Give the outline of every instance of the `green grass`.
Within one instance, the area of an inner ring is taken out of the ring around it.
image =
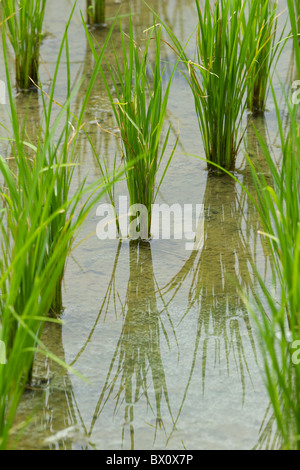
[[[18,169],[18,181],[19,189],[17,196],[23,196],[22,200],[16,202],[18,209],[15,216],[17,222],[20,213],[27,205],[26,198],[31,196],[33,190],[31,179],[40,175],[35,197],[37,201],[37,211],[41,208],[46,194],[49,201],[49,207],[53,213],[58,212],[57,216],[51,220],[49,227],[49,238],[47,256],[51,256],[51,250],[55,243],[57,236],[67,229],[68,225],[72,226],[76,209],[79,204],[85,181],[83,181],[74,198],[70,199],[70,189],[74,170],[77,164],[76,145],[83,121],[83,117],[93,85],[96,79],[104,52],[112,32],[113,25],[109,32],[89,83],[78,118],[73,117],[70,110],[70,102],[80,85],[79,83],[72,92],[71,87],[68,35],[65,33],[59,52],[53,79],[53,83],[50,94],[46,95],[42,92],[44,127],[41,127],[37,136],[37,143],[30,143],[30,149],[36,155],[32,162],[28,155],[27,147],[21,139],[19,128],[18,117],[11,99],[11,103],[13,130],[13,139],[16,143],[12,148],[13,155]],[[62,108],[61,111],[53,126],[51,122],[55,103],[54,98],[59,67],[64,45],[66,52],[67,74],[67,88],[69,98]],[[58,314],[62,309],[61,283],[64,271],[64,265],[55,291],[57,292],[53,299],[52,310]],[[68,29],[71,19],[71,15],[67,27]],[[64,259],[68,256],[66,251]],[[26,131],[21,133],[26,136]]]
[[[87,22],[87,24],[92,25],[104,25],[105,23],[105,0],[86,0]]]
[[[260,51],[261,55],[266,48],[253,48],[253,40],[257,40],[257,35],[253,31],[253,27],[260,12],[257,2],[252,2],[220,0],[215,3],[215,7],[212,9],[208,0],[205,1],[204,11],[202,12],[199,2],[196,0],[199,23],[197,35],[197,65],[189,62],[189,81],[194,94],[196,110],[200,129],[204,145],[206,159],[213,162],[230,171],[235,169],[235,162],[241,142],[241,129],[243,112],[245,112],[247,92],[252,92],[256,85],[254,80],[259,80],[256,71]],[[208,164],[210,171],[216,171],[216,166]],[[269,31],[265,31],[266,37]]]
[[[42,38],[42,30],[46,4],[46,0],[23,0],[19,1],[11,0],[2,0],[3,18],[7,20],[8,29],[7,33],[15,54],[15,60],[16,84],[19,91],[27,91],[31,89],[35,89],[30,79],[37,83],[38,79],[39,60],[40,46]]]
[[[124,32],[120,24],[120,32],[122,44],[122,57],[120,61],[115,53],[115,64],[106,62],[109,72],[110,82],[102,69],[102,75],[120,133],[122,157],[127,168],[126,175],[130,202],[130,206],[141,205],[147,208],[147,213],[141,224],[140,238],[149,238],[151,234],[151,215],[152,207],[169,165],[177,144],[176,142],[165,164],[162,174],[158,182],[157,177],[168,144],[171,126],[164,135],[164,125],[167,109],[167,105],[173,73],[164,88],[163,79],[164,70],[161,70],[161,30],[159,25],[154,25],[150,32],[147,40],[143,42],[143,51],[134,39],[131,19],[130,24],[129,38]],[[155,58],[153,67],[148,58],[152,44],[155,48]],[[96,61],[98,56],[90,35],[87,30],[87,35]],[[111,92],[111,81],[114,86]]]

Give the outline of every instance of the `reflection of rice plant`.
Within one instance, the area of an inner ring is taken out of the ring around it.
[[[257,220],[253,212],[249,212],[251,220],[247,221],[245,233],[239,229],[245,216],[242,209],[243,201],[243,193],[238,195],[237,186],[229,177],[219,178],[211,176],[207,181],[204,204],[203,246],[200,251],[195,250],[178,273],[163,290],[164,296],[171,295],[167,305],[171,303],[184,282],[189,286],[188,306],[185,315],[195,308],[198,312],[198,317],[194,359],[193,365],[201,343],[202,345],[202,381],[203,393],[205,389],[206,370],[209,347],[214,342],[215,350],[215,363],[221,366],[220,357],[225,357],[228,374],[233,360],[239,373],[244,399],[246,390],[245,378],[248,373],[251,379],[248,363],[249,359],[244,351],[246,337],[252,350],[255,361],[257,356],[254,338],[248,313],[243,304],[239,290],[241,286],[245,291],[255,293],[255,286],[250,267],[255,257],[255,248],[251,255],[248,238],[257,226]],[[242,334],[244,329],[248,335]]]
[[[15,53],[16,77],[17,89],[24,90],[35,89],[30,79],[31,78],[36,84],[38,81],[39,54],[42,37],[42,28],[46,4],[46,0],[23,0],[19,1],[11,0],[2,0],[3,17],[7,20],[8,32],[8,36]]]
[[[94,25],[104,25],[105,23],[105,0],[86,0],[87,20],[87,24]]]
[[[168,98],[173,75],[172,73],[164,92],[160,60],[161,35],[160,26],[156,25],[151,29],[155,37],[150,36],[145,43],[144,51],[140,54],[140,49],[134,40],[132,21],[130,21],[129,53],[126,49],[125,36],[121,26],[122,54],[122,64],[118,59],[115,52],[115,66],[107,62],[108,67],[113,85],[113,93],[104,72],[102,75],[106,88],[121,135],[123,150],[124,162],[131,167],[126,173],[130,202],[130,207],[140,203],[147,208],[147,232],[143,238],[150,237],[151,217],[151,209],[172,157],[175,150],[176,144],[167,161],[162,175],[156,187],[157,174],[168,143],[171,126],[163,137],[163,126],[166,113]],[[148,59],[150,45],[154,40],[155,46],[155,63],[152,69]],[[88,36],[95,58],[97,54],[89,35]]]
[[[65,360],[62,329],[62,323],[45,322],[41,339],[46,350],[51,351],[62,363],[58,362],[51,357],[40,354],[38,349],[34,359],[31,383],[26,385],[26,391],[20,402],[11,432],[11,440],[17,439],[17,449],[25,449],[38,450],[42,449],[57,450],[72,450],[73,440],[80,438],[79,431],[75,433],[78,414],[78,409],[72,386],[72,376],[63,364]],[[28,423],[19,435],[20,427],[24,422]],[[29,414],[28,405],[28,400],[30,400],[32,410]],[[62,430],[62,422],[67,429]]]
[[[124,402],[124,424],[122,432],[122,441],[124,441],[126,428],[129,428],[130,442],[130,449],[135,449],[134,418],[134,409],[144,397],[148,409],[152,410],[156,417],[155,436],[159,428],[164,428],[164,421],[161,410],[163,397],[164,397],[173,423],[166,380],[160,349],[161,337],[161,330],[169,342],[165,327],[162,322],[161,315],[157,305],[156,282],[154,277],[150,242],[130,241],[130,274],[125,304],[123,308],[124,321],[122,330],[102,391],[101,395],[94,413],[94,419],[89,432],[90,436],[97,419],[101,414],[106,404],[110,399],[115,401],[115,413]],[[151,398],[151,390],[153,386],[155,401],[154,409]],[[150,371],[153,383],[151,388],[149,382],[149,375]],[[110,282],[109,291],[111,293],[112,282]],[[168,315],[171,326],[173,328],[171,319]],[[116,264],[115,264],[113,272],[114,277]]]
[[[252,350],[252,357],[257,363],[257,350],[249,313],[243,303],[240,293],[241,288],[256,297],[257,286],[251,268],[256,258],[257,239],[252,252],[250,246],[251,234],[257,230],[258,226],[257,214],[249,209],[244,193],[239,191],[238,185],[229,177],[219,178],[212,175],[208,178],[204,201],[203,245],[200,251],[195,250],[174,278],[162,290],[168,309],[175,300],[177,293],[184,285],[188,285],[188,305],[184,316],[197,312],[197,331],[195,331],[195,341],[193,357],[184,397],[187,395],[188,389],[196,372],[196,366],[199,362],[199,355],[201,355],[202,391],[204,395],[209,359],[214,351],[214,365],[224,372],[224,360],[227,373],[231,375],[234,370],[238,370],[242,391],[242,400],[244,404],[247,387],[247,376],[252,383],[249,363],[251,359],[246,350]],[[175,420],[175,426],[168,440],[170,441],[184,406],[184,398]]]
[[[255,450],[259,449],[264,450],[275,450],[279,449],[281,444],[280,440],[280,436],[276,427],[276,421],[275,416],[272,410],[271,404],[268,405],[263,421],[260,428],[258,441],[254,449]]]

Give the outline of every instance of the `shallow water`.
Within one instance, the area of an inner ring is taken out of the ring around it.
[[[262,364],[256,327],[240,297],[239,288],[252,295],[259,290],[253,274],[253,263],[268,282],[271,278],[270,264],[263,241],[257,233],[259,223],[257,215],[238,185],[228,178],[209,177],[203,161],[190,155],[204,156],[191,94],[179,72],[174,78],[169,104],[168,117],[173,125],[172,140],[167,148],[170,152],[180,127],[180,143],[158,196],[157,203],[203,204],[204,212],[201,220],[202,250],[186,251],[185,240],[155,240],[138,245],[127,240],[99,240],[95,233],[99,218],[92,212],[80,236],[83,241],[70,256],[65,275],[63,325],[47,324],[42,339],[52,351],[86,378],[88,382],[62,369],[50,360],[37,356],[32,389],[25,392],[17,419],[18,425],[32,414],[32,419],[18,444],[18,448],[103,449],[251,449],[263,438],[260,429],[269,404],[263,381]],[[103,85],[100,78],[95,87],[86,116],[87,128],[100,155],[104,155],[111,168],[117,146],[113,136],[100,132],[94,121],[99,121],[103,127],[114,130],[114,125]],[[42,46],[41,53],[45,66],[41,66],[41,78],[44,88],[48,85],[54,67],[63,29],[71,9],[71,1],[53,0],[48,3],[45,25],[47,33]],[[163,2],[149,0],[149,4],[171,25],[182,41],[186,41],[196,24],[194,0],[171,0]],[[80,8],[84,11],[85,1],[79,2],[69,31],[73,81],[84,73],[89,78],[93,63],[80,18]],[[273,150],[275,159],[280,161],[275,110],[270,96],[265,119],[258,118],[253,121]],[[75,175],[74,188],[88,172],[88,183],[99,177],[99,168],[84,136],[80,148],[80,167]],[[278,64],[278,77],[274,77],[275,89],[284,114],[279,81],[288,87],[292,77],[291,64],[292,50],[288,44]],[[130,1],[134,17],[135,36],[140,39],[152,21],[152,16],[141,1]],[[249,124],[245,139],[252,158],[259,160],[264,172],[263,160],[249,116],[243,124]],[[251,190],[252,184],[242,146],[237,162],[236,176]],[[40,97],[31,98],[30,131],[33,136],[39,119]],[[54,99],[62,103],[67,89],[63,66]],[[29,97],[18,97],[18,113],[25,115]],[[85,87],[85,80],[74,100],[74,111],[79,109]],[[107,16],[114,16],[120,2],[108,1]],[[175,61],[167,45],[163,51],[164,60],[169,64]],[[0,110],[0,121],[10,125],[3,105]],[[118,51],[119,44],[117,28],[112,37]],[[104,30],[95,33],[100,43],[106,35]],[[127,13],[129,2],[123,1],[121,10]],[[125,195],[125,186],[121,183],[117,194]],[[1,144],[1,153],[7,155],[8,145]],[[280,28],[286,19],[286,11],[280,18]],[[278,2],[282,11],[287,6],[283,0]],[[193,53],[192,40],[187,49]],[[0,71],[4,62],[0,56]]]

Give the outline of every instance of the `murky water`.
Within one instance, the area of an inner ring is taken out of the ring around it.
[[[64,282],[64,301],[63,326],[47,324],[42,339],[51,350],[85,377],[87,381],[61,368],[50,360],[38,356],[35,364],[33,388],[25,392],[17,419],[18,425],[31,416],[31,421],[18,444],[19,448],[164,449],[252,449],[262,437],[261,428],[269,403],[263,382],[262,365],[256,328],[240,298],[241,288],[251,296],[260,292],[252,270],[255,264],[266,280],[272,279],[269,260],[263,241],[258,234],[259,222],[256,212],[239,186],[229,178],[208,177],[204,162],[190,155],[204,156],[191,94],[179,72],[174,78],[169,102],[168,117],[174,127],[169,152],[180,128],[180,143],[160,191],[157,203],[202,204],[204,209],[201,228],[202,250],[186,251],[185,240],[154,240],[140,244],[123,240],[100,241],[94,233],[99,219],[93,212],[79,237],[82,242],[70,256]],[[103,155],[111,168],[117,147],[113,136],[100,132],[94,121],[99,121],[105,129],[114,129],[114,122],[100,77],[91,98],[86,118],[88,130],[99,155]],[[44,64],[41,68],[41,78],[44,88],[49,85],[62,35],[73,2],[53,0],[48,3],[45,25],[46,34],[41,51]],[[186,41],[196,24],[194,0],[170,0],[162,2],[148,0],[150,4],[174,30],[182,41]],[[90,76],[93,62],[81,22],[80,9],[84,11],[85,2],[80,0],[69,31],[73,80]],[[272,148],[275,159],[280,160],[274,105],[270,97],[265,119],[248,117],[248,128],[245,138],[251,157],[259,161],[263,171],[267,171],[253,130],[251,119]],[[80,149],[80,167],[75,175],[74,188],[88,173],[88,183],[101,175],[88,143],[83,136]],[[152,24],[152,15],[140,0],[122,3],[122,13],[128,13],[129,2],[134,16],[135,37],[141,39],[144,31]],[[280,81],[287,87],[292,79],[292,50],[288,44],[278,64],[278,76],[274,77],[275,90],[282,105]],[[248,189],[252,188],[251,176],[246,164],[243,145],[238,158],[236,175]],[[39,119],[40,98],[31,98],[28,130],[33,136]],[[62,66],[55,99],[64,102],[66,90],[65,74]],[[167,46],[162,50],[168,73],[175,60]],[[79,109],[85,88],[85,80],[74,100],[74,112]],[[25,115],[29,97],[18,97],[18,112]],[[121,2],[108,1],[107,16],[114,16]],[[112,37],[117,51],[119,46],[119,35],[117,27]],[[105,39],[106,29],[95,33],[100,44]],[[1,122],[8,123],[5,106],[0,109]],[[118,195],[126,194],[125,184],[118,187]],[[195,46],[192,40],[187,49],[192,54]],[[2,143],[1,153],[6,154],[9,148]],[[279,21],[281,28],[286,18],[285,11]],[[287,7],[283,0],[278,2],[282,11]],[[0,56],[0,71],[4,62]]]

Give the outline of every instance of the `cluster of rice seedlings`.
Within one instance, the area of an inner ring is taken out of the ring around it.
[[[0,310],[1,332],[0,341],[5,344],[7,364],[0,366],[0,448],[6,448],[9,443],[9,434],[20,398],[27,382],[30,378],[34,354],[38,345],[40,351],[51,357],[51,353],[43,346],[40,340],[44,322],[49,321],[48,314],[51,307],[59,314],[62,307],[61,283],[66,261],[78,232],[91,209],[106,190],[106,184],[101,181],[87,187],[84,181],[71,196],[70,187],[76,161],[75,144],[82,125],[82,118],[92,88],[97,76],[106,45],[109,40],[113,26],[109,33],[92,75],[79,117],[70,125],[71,116],[70,103],[76,89],[71,92],[68,42],[67,33],[73,12],[73,8],[60,48],[50,94],[46,99],[42,92],[44,116],[44,124],[37,137],[37,144],[23,140],[25,133],[20,134],[20,127],[10,83],[5,38],[5,26],[3,30],[3,47],[7,78],[12,127],[12,137],[7,138],[11,141],[13,164],[10,168],[8,161],[1,157],[0,161],[1,181],[1,225],[0,285],[1,295]],[[66,52],[68,91],[68,99],[55,119],[51,119],[53,113],[54,93],[62,55],[64,48]]]
[[[43,225],[31,227],[29,233],[26,224],[26,219],[19,224],[20,234],[26,234],[26,238],[19,238],[14,245],[7,264],[5,259],[1,267],[0,287],[2,292],[0,310],[0,316],[2,325],[1,332],[1,340],[6,346],[6,363],[0,366],[0,449],[7,449],[9,442],[11,429],[19,402],[26,384],[30,377],[32,363],[36,348],[39,344],[40,352],[48,354],[47,350],[41,343],[39,339],[39,333],[46,318],[44,313],[49,310],[53,292],[58,275],[62,265],[62,252],[65,247],[65,242],[61,247],[57,246],[51,259],[44,263],[43,267],[38,269],[33,284],[29,285],[32,279],[26,279],[29,271],[28,261],[34,252],[36,246],[45,241],[45,237],[47,218]],[[22,299],[18,298],[26,288],[26,300],[22,294]],[[5,229],[1,228],[1,235],[5,235]],[[37,262],[32,268],[36,267]]]
[[[250,2],[247,14],[247,21],[245,22],[247,2],[239,0],[230,1],[226,0],[217,1],[212,11],[210,2],[206,0],[203,14],[198,1],[196,0],[199,22],[197,37],[197,64],[189,63],[190,84],[194,94],[196,110],[205,150],[206,159],[215,163],[228,170],[233,170],[241,141],[240,137],[242,118],[246,103],[247,89],[252,91],[256,76],[253,72],[257,61],[258,52],[251,41],[253,26],[259,13],[256,2]],[[210,170],[217,171],[216,167],[208,164]]]
[[[16,79],[17,88],[21,91],[27,91],[34,88],[30,78],[37,83],[38,79],[39,60],[40,46],[42,38],[42,30],[46,4],[46,0],[23,0],[19,1],[13,0],[2,0],[3,17],[7,20],[8,30],[8,37],[14,50],[15,55]]]
[[[15,144],[12,149],[15,162],[18,168],[18,180],[19,188],[22,188],[21,194],[24,198],[32,196],[32,183],[31,178],[35,178],[40,173],[36,195],[37,200],[42,204],[46,194],[49,201],[49,207],[54,214],[58,211],[57,216],[50,221],[49,228],[49,239],[47,253],[51,258],[51,251],[57,237],[69,226],[70,231],[74,221],[79,221],[80,217],[76,219],[75,212],[83,193],[85,179],[81,184],[74,197],[70,199],[70,188],[75,167],[77,163],[76,154],[76,145],[82,122],[84,111],[99,69],[106,45],[110,38],[112,28],[107,36],[102,52],[99,57],[88,86],[78,119],[73,118],[73,124],[69,125],[72,120],[70,108],[70,103],[76,89],[71,92],[69,51],[67,34],[67,30],[71,20],[71,15],[59,52],[50,95],[41,94],[43,103],[44,119],[44,131],[41,129],[37,137],[37,144],[29,146],[36,155],[32,162],[19,135],[18,118],[11,99],[11,106],[13,117],[13,130]],[[64,45],[66,51],[68,98],[53,126],[51,123],[54,103],[54,94]],[[52,307],[55,313],[59,313],[62,308],[61,283],[64,270],[63,268],[56,289]],[[20,201],[19,212],[26,206],[26,198]],[[81,214],[85,214],[85,206],[83,206]],[[60,124],[64,117],[64,125]],[[61,130],[57,131],[60,125]]]
[[[276,40],[277,22],[278,18],[277,11],[278,4],[269,0],[264,0],[256,4],[256,12],[253,23],[251,23],[249,43],[255,51],[255,60],[248,79],[247,102],[248,109],[253,113],[257,113],[265,111],[266,107],[266,102],[269,86],[269,77],[272,68],[276,63],[279,57],[278,50],[280,48],[283,32],[278,40]],[[283,41],[281,50],[286,42]],[[248,20],[245,16],[245,25]]]
[[[196,0],[198,19],[196,57],[193,61],[188,57],[183,46],[170,28],[160,19],[172,41],[178,54],[186,68],[185,76],[194,96],[195,107],[209,170],[221,173],[217,166],[224,168],[228,171],[234,170],[236,158],[242,141],[241,130],[243,113],[247,105],[247,92],[254,89],[256,79],[261,82],[262,78],[258,76],[258,70],[264,71],[258,66],[257,57],[266,53],[269,66],[275,58],[276,47],[267,56],[267,45],[273,41],[275,22],[275,11],[271,10],[269,19],[267,5],[263,11],[270,27],[266,27],[255,35],[255,43],[257,47],[253,47],[254,29],[260,13],[258,3],[245,0],[217,0],[212,6],[210,0],[205,0],[204,7],[200,6],[199,0]],[[263,31],[264,37],[264,42],[259,38]],[[265,67],[264,72],[268,75],[269,71]]]
[[[161,40],[161,30],[159,25],[155,25],[150,30],[154,37],[150,34],[142,52],[134,39],[131,19],[129,37],[124,32],[120,24],[120,30],[122,45],[122,60],[120,62],[115,52],[115,67],[110,63],[106,62],[113,85],[113,92],[111,86],[102,69],[102,75],[118,127],[121,135],[123,159],[128,169],[126,176],[130,202],[130,206],[143,205],[147,210],[147,220],[141,220],[140,238],[149,238],[151,234],[151,219],[152,207],[177,145],[177,140],[166,163],[160,179],[157,183],[157,174],[160,168],[168,143],[171,127],[163,135],[163,126],[166,114],[169,93],[174,71],[171,75],[164,90],[160,56]],[[155,47],[155,62],[153,68],[148,60],[150,46],[154,41]],[[96,60],[98,56],[90,36],[87,30],[88,38]]]
[[[247,37],[248,32],[246,27],[244,35],[241,39],[241,30],[245,4],[239,0],[231,2],[224,0],[217,1],[213,9],[208,0],[205,3],[203,14],[197,0],[197,8],[199,23],[197,34],[197,64],[190,62],[189,67],[190,83],[194,94],[196,110],[205,150],[206,159],[217,163],[228,170],[234,169],[235,161],[239,146],[239,133],[248,73],[252,61],[248,54],[249,44]],[[252,21],[255,11],[253,7],[249,12],[249,25]]]
[[[105,0],[86,0],[87,22],[87,24],[92,25],[104,25],[105,23]]]
[[[122,59],[115,53],[115,64],[106,61],[109,79],[101,64],[113,25],[99,54],[86,27],[87,36],[96,64],[82,106],[79,118],[75,119],[70,110],[72,96],[67,32],[69,20],[59,54],[50,95],[42,94],[45,129],[40,131],[35,142],[25,141],[25,131],[21,136],[8,71],[5,38],[6,30],[16,56],[16,80],[18,90],[37,89],[39,54],[46,0],[3,1],[4,22],[3,41],[13,133],[11,143],[13,167],[0,157],[1,185],[0,323],[0,346],[5,345],[0,351],[0,362],[8,361],[5,366],[0,364],[0,448],[7,448],[9,441],[9,434],[21,395],[30,376],[33,359],[37,346],[47,355],[52,355],[41,343],[40,336],[50,308],[57,314],[63,309],[61,285],[67,259],[75,237],[91,208],[107,188],[110,199],[114,202],[114,182],[117,177],[116,162],[111,176],[105,163],[97,159],[104,181],[101,185],[85,188],[85,178],[71,198],[71,183],[76,164],[76,143],[82,127],[83,116],[95,79],[101,73],[120,133],[122,154],[131,207],[147,207],[147,221],[141,220],[140,238],[151,238],[151,210],[176,148],[177,141],[165,163],[161,178],[157,178],[168,145],[171,127],[164,131],[169,93],[177,62],[166,84],[161,66],[161,27],[155,23],[141,49],[134,39],[131,19],[128,39],[120,25]],[[264,111],[267,93],[267,76],[277,56],[279,44],[275,42],[277,5],[265,0],[260,3],[243,0],[217,0],[213,6],[206,0],[203,9],[196,0],[198,20],[196,57],[191,61],[173,32],[164,25],[185,68],[185,78],[193,93],[197,116],[209,170],[228,173],[234,169],[241,141],[241,122],[246,105],[253,112]],[[300,288],[299,281],[300,259],[300,155],[299,128],[295,106],[287,101],[291,123],[289,135],[285,135],[275,97],[283,155],[282,168],[278,170],[265,143],[260,140],[272,178],[272,187],[250,159],[250,164],[257,190],[258,202],[254,201],[261,217],[279,283],[275,294],[269,291],[262,278],[258,275],[264,298],[255,297],[255,307],[263,316],[258,322],[263,342],[267,385],[283,447],[300,449],[300,352],[295,354],[300,347]],[[120,340],[109,371],[108,380],[118,356],[116,377],[122,377],[116,401],[125,390],[125,422],[133,429],[133,383],[137,384],[136,394],[144,393],[147,399],[145,371],[153,353],[160,359],[159,342],[159,313],[157,308],[153,272],[142,289],[141,267],[149,245],[131,243],[130,264],[132,270],[126,304],[128,308]],[[214,290],[214,281],[202,271],[203,259],[212,252],[209,243],[214,237],[207,235],[196,269],[194,252],[188,264],[194,275],[190,293],[190,308],[210,289]],[[68,98],[53,125],[52,120],[55,88],[62,52],[66,48]],[[103,24],[105,20],[105,1],[87,0],[88,23]],[[161,424],[160,403],[163,392],[172,418],[162,367],[160,378],[155,385],[157,416],[157,423]],[[296,46],[299,30],[299,3],[288,0],[291,22]],[[115,378],[111,388],[104,387],[95,414],[95,421],[115,387]],[[237,352],[241,371],[247,364],[241,344]],[[153,350],[144,352],[144,339],[151,338]],[[232,322],[232,336],[240,336],[238,324]],[[300,50],[296,48],[297,69],[300,75]],[[134,348],[127,349],[128,339],[132,333]],[[209,328],[201,317],[197,329]],[[133,328],[138,322],[146,332]],[[154,63],[149,60],[154,45]],[[250,333],[250,340],[255,355],[253,339]],[[177,277],[186,276],[187,269]],[[148,322],[150,310],[154,317]],[[217,307],[212,303],[211,312]]]

